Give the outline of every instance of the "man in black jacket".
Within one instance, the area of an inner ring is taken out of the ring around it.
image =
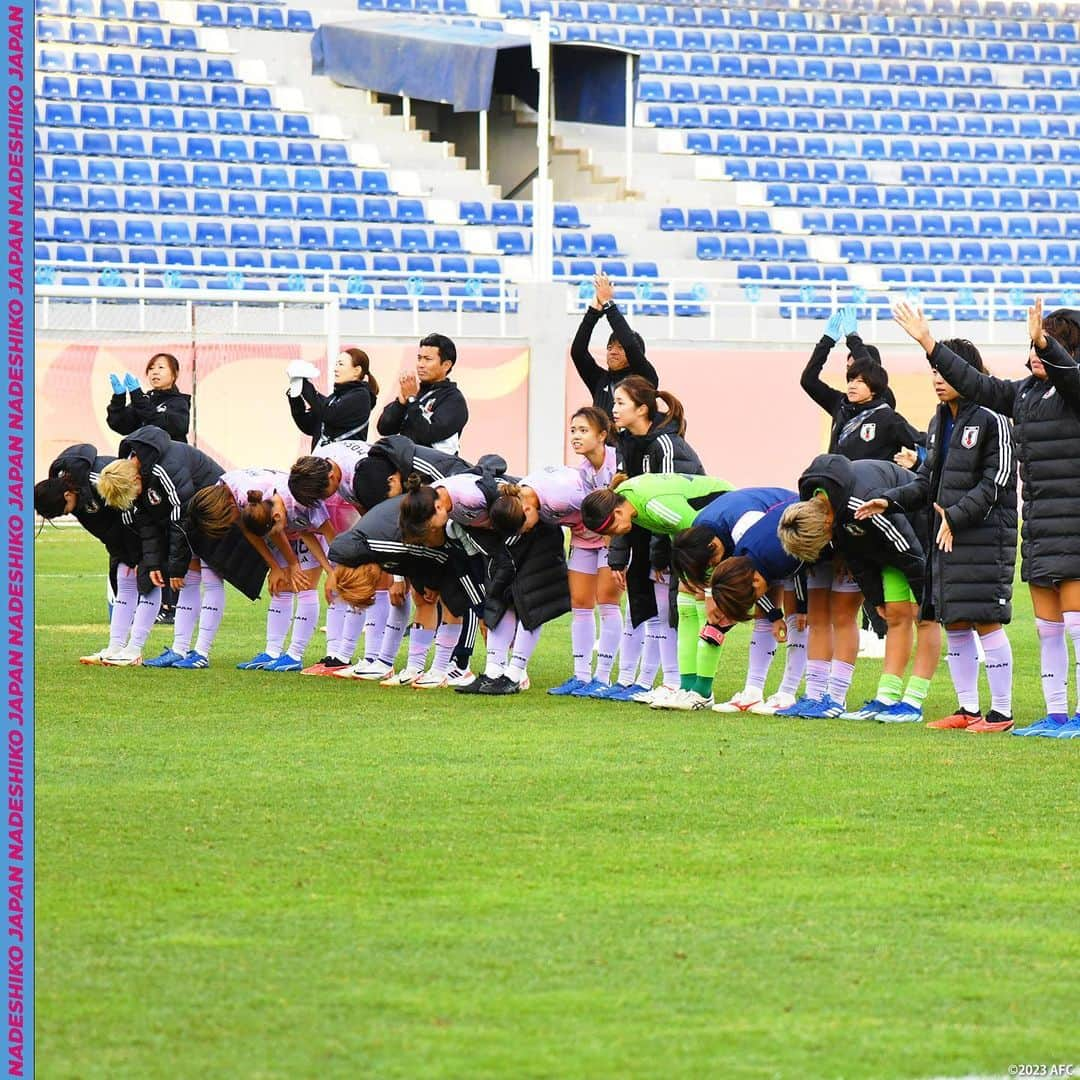
[[[604,273],[594,278],[595,294],[592,303],[586,311],[571,346],[571,357],[578,373],[592,396],[593,405],[612,415],[613,391],[618,382],[630,375],[640,375],[656,388],[659,376],[652,364],[646,359],[644,342],[640,335],[632,331],[614,301],[614,288]],[[606,368],[597,363],[588,348],[595,327],[603,315],[607,317],[611,329],[606,352]]]
[[[397,398],[385,407],[379,419],[377,429],[380,435],[405,435],[418,445],[430,447],[447,454],[459,453],[461,432],[468,420],[468,405],[459,388],[448,378],[457,360],[456,348],[452,340],[440,334],[429,334],[419,342],[416,371],[405,371],[401,373]]]

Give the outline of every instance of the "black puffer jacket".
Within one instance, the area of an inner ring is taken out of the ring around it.
[[[366,382],[351,382],[335,384],[330,395],[322,395],[310,380],[304,378],[300,395],[288,398],[293,419],[300,431],[312,437],[312,450],[328,443],[345,439],[366,440],[370,415],[377,399]]]
[[[76,444],[64,450],[51,464],[48,473],[50,478],[64,476],[78,486],[78,500],[73,514],[85,530],[104,545],[112,561],[134,567],[139,564],[141,556],[141,540],[133,523],[126,522],[121,512],[106,505],[94,486],[100,471],[117,458],[109,455],[98,455],[96,447],[91,444]]]
[[[1037,352],[1046,364],[1047,380],[1033,376],[1013,382],[981,373],[938,343],[928,360],[963,397],[1013,419],[1017,463],[1022,487],[1021,578],[1028,583],[1048,585],[1063,580],[1080,580],[1080,371],[1075,360],[1055,339],[1047,338],[1047,346]]]
[[[941,505],[954,535],[953,551],[946,553],[932,543],[923,598],[923,617],[947,623],[969,621],[980,623],[1010,622],[1017,539],[1016,474],[1011,431],[1005,417],[961,398],[947,447],[938,447],[939,436],[947,423],[948,405],[940,405],[928,431],[928,454],[914,481],[881,493],[897,509],[907,513],[923,511],[928,535],[936,536],[939,521],[932,504]]]
[[[107,425],[121,435],[127,435],[146,425],[160,427],[173,440],[186,444],[190,423],[191,396],[174,388],[166,390],[152,389],[145,393],[140,387],[128,393],[113,395],[107,408]]]
[[[705,468],[696,452],[678,431],[676,423],[668,422],[639,437],[623,430],[616,435],[617,469],[629,477],[650,473],[678,473],[686,475],[705,475]],[[613,538],[609,547],[609,566],[614,570],[628,569],[627,585],[635,615],[635,625],[657,614],[650,569],[666,571],[670,566],[670,539],[665,536],[655,536],[634,524],[629,534]],[[668,617],[670,625],[676,625],[676,599],[672,589]]]
[[[488,561],[487,597],[484,608],[484,621],[490,627],[497,625],[507,610],[512,608],[526,629],[533,630],[569,612],[571,608],[563,532],[562,527],[541,522],[525,534],[513,537],[505,544],[504,553],[496,551]],[[490,544],[498,540],[493,534],[488,534]],[[470,531],[479,538],[480,530]]]
[[[143,491],[136,502],[136,520],[142,541],[143,560],[148,570],[160,570],[167,577],[183,577],[191,560],[191,546],[182,525],[182,517],[188,503],[197,490],[215,484],[225,470],[199,449],[172,441],[161,428],[145,425],[120,442],[119,457],[125,458],[135,455],[139,460]]]
[[[833,547],[846,563],[859,584],[867,603],[875,607],[884,602],[880,570],[884,567],[894,567],[904,573],[915,597],[923,595],[926,560],[924,542],[909,515],[899,511],[879,515],[860,521],[855,519],[854,512],[864,502],[879,496],[882,491],[902,486],[912,480],[912,472],[892,463],[873,460],[851,461],[839,454],[824,454],[815,458],[799,479],[798,487],[801,500],[810,500],[818,489],[824,490],[834,513]]]

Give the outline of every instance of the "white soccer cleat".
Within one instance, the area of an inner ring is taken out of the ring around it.
[[[795,704],[796,700],[795,696],[791,694],[776,692],[764,701],[750,708],[750,712],[757,715],[774,715],[782,709],[789,708]]]
[[[379,686],[390,687],[410,686],[414,684],[420,677],[423,673],[422,669],[415,667],[406,666],[401,672],[397,673],[392,671],[380,680]]]
[[[740,691],[727,701],[717,703],[712,706],[713,711],[720,713],[743,713],[753,711],[754,706],[763,704],[761,691],[755,689]]]
[[[104,658],[108,651],[107,647],[96,653],[79,657],[79,663],[83,665],[92,666],[102,666]]]
[[[439,689],[447,687],[448,683],[447,672],[443,671],[442,672],[432,669],[422,674],[412,682],[412,688],[420,690],[424,690]]]
[[[447,675],[446,685],[453,688],[471,686],[476,680],[477,676],[472,671],[467,669],[451,668]]]
[[[674,693],[677,688],[662,685],[634,695],[631,700],[636,703],[652,706],[654,701],[662,700]]]
[[[354,678],[366,681],[380,681],[393,674],[393,665],[383,661],[375,660],[371,662],[363,661],[357,663],[354,668]]]
[[[128,646],[109,655],[102,656],[101,663],[105,666],[140,666],[142,662],[141,650]]]
[[[667,709],[677,707],[676,703],[684,700],[684,696],[692,692],[684,691],[679,688],[667,687],[663,686],[654,691],[648,704],[651,709]]]
[[[668,698],[664,704],[650,706],[652,707],[672,711],[696,711],[710,708],[714,705],[712,697],[705,697],[695,691],[685,690],[680,689]]]

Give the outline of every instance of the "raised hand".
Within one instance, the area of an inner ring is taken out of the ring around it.
[[[840,309],[842,320],[842,331],[845,337],[858,333],[858,328],[857,309],[853,306],[849,305]]]
[[[922,346],[927,354],[931,353],[936,343],[932,335],[927,321],[922,311],[901,300],[893,309],[894,320],[905,332]]]
[[[594,285],[595,291],[594,306],[600,308],[605,304],[611,301],[614,296],[614,288],[606,273],[601,272],[594,277]]]
[[[399,379],[399,399],[403,404],[407,402],[409,397],[415,397],[419,392],[419,382],[415,370],[407,370],[401,372]]]
[[[116,374],[110,374],[109,378],[112,390],[114,395],[125,395],[125,385],[121,378]]]
[[[1043,297],[1037,297],[1033,306],[1028,308],[1028,326],[1029,338],[1038,349],[1046,348],[1047,340],[1043,325]]]
[[[840,340],[842,335],[843,319],[842,309],[836,309],[826,324],[825,335],[836,341]]]
[[[124,375],[124,387],[128,392],[140,389],[140,385],[138,379],[131,373],[129,372]]]

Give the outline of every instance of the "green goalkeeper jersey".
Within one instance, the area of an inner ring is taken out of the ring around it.
[[[615,491],[625,497],[636,510],[634,523],[655,534],[672,535],[692,526],[699,511],[719,494],[732,490],[732,485],[726,481],[715,477],[669,473],[645,473],[624,481]]]

